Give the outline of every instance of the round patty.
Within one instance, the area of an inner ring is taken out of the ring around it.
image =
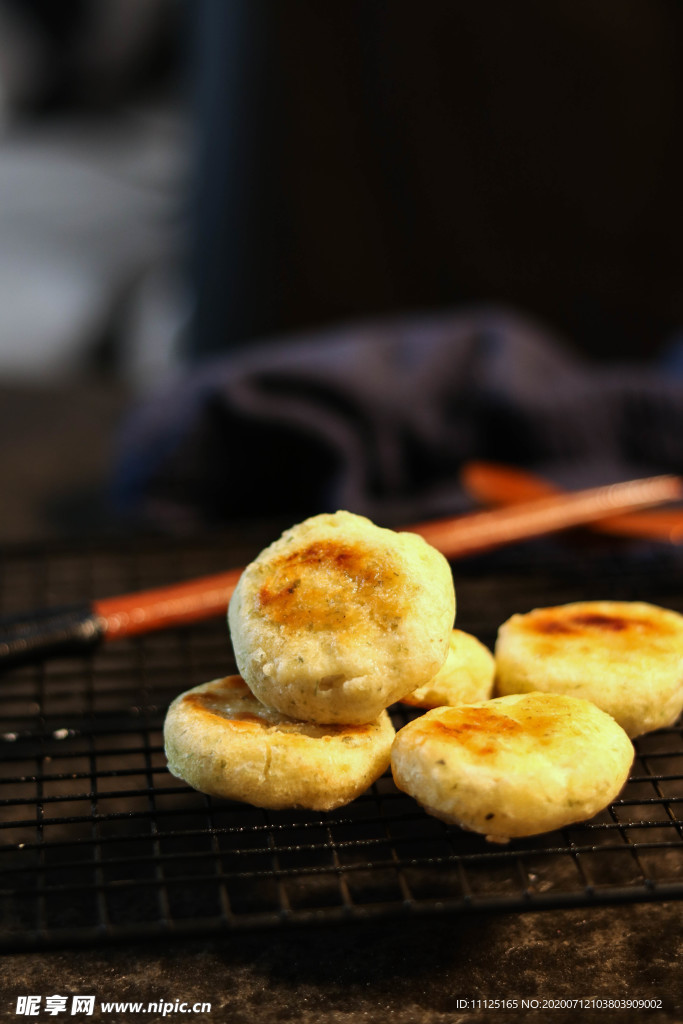
[[[397,732],[392,751],[392,770],[396,786],[412,796],[427,812],[445,821],[485,835],[490,841],[505,842],[510,838],[539,834],[594,816],[618,795],[628,776],[634,753],[629,737],[613,719],[590,702],[562,695],[534,693],[507,696],[456,708],[444,707],[429,711]]]
[[[640,602],[590,601],[537,609],[522,615],[514,615],[500,627],[495,649],[497,672],[496,693],[501,694],[535,691],[562,693],[591,700],[614,717],[631,737],[672,724],[683,710],[683,615],[656,606]]]
[[[242,574],[229,605],[228,620],[238,669],[258,699],[292,717],[324,723],[361,723],[373,721],[383,709],[432,678],[445,661],[455,616],[455,595],[451,570],[443,555],[417,535],[380,528],[366,518],[346,512],[317,515],[289,529],[254,560]]]
[[[178,696],[169,707],[164,724],[164,740],[169,772],[203,793],[273,809],[299,807],[325,811],[347,804],[361,794],[388,768],[395,731],[387,713],[383,712],[373,723],[356,726],[321,726],[291,719],[261,704],[253,695],[241,677],[234,675],[200,685]]]
[[[445,663],[436,675],[428,682],[402,699],[403,703],[416,707],[430,709],[442,706],[455,706],[489,699],[492,695],[495,672],[495,661],[493,655],[484,644],[472,635],[454,628],[451,635],[448,654]]]

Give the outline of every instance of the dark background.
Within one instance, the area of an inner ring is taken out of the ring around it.
[[[154,393],[166,378],[206,358],[305,329],[314,332],[367,319],[460,310],[483,304],[519,312],[592,363],[645,362],[665,354],[680,335],[683,307],[680,193],[683,14],[676,0],[562,0],[383,2],[228,0],[87,0],[57,5],[41,0],[3,0],[0,7],[0,419],[0,473],[9,496],[0,519],[0,536],[6,540],[101,529],[111,518],[108,493],[117,431],[133,402]]]
[[[537,317],[582,351],[599,358],[648,357],[679,329],[682,315],[680,185],[683,13],[675,2],[541,0],[462,2],[372,2],[263,4],[246,2],[196,4],[195,112],[198,129],[194,274],[197,317],[192,342],[198,351],[211,351],[257,336],[362,316],[495,302]]]

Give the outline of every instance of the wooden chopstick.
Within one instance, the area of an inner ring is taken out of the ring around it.
[[[647,507],[683,498],[683,480],[676,476],[664,475],[566,494],[553,495],[519,505],[416,524],[404,528],[422,536],[449,559],[461,558],[526,539],[584,524],[621,510]],[[225,613],[229,599],[241,573],[240,568],[227,572],[139,593],[107,598],[94,602],[93,609],[102,623],[104,638],[108,640],[183,624]]]
[[[469,495],[479,502],[492,506],[510,506],[553,494],[563,493],[561,489],[540,476],[519,467],[477,460],[464,464],[460,474],[461,481]],[[591,530],[605,534],[655,541],[678,545],[683,544],[683,510],[679,508],[658,508],[653,510],[624,512],[599,519],[588,524]]]
[[[0,668],[7,668],[52,656],[89,652],[101,643],[225,615],[230,597],[241,574],[241,568],[138,593],[109,597],[64,608],[47,608],[0,620]],[[419,534],[452,560],[523,540],[595,521],[614,513],[657,505],[683,497],[683,479],[673,476],[660,476],[568,494],[551,495],[522,504],[414,525],[404,528]]]

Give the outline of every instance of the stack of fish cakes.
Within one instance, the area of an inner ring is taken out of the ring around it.
[[[683,708],[683,616],[642,603],[584,602],[513,616],[499,628],[494,654],[473,636],[455,628],[455,595],[450,567],[443,556],[415,534],[381,529],[362,516],[340,512],[312,517],[285,532],[244,570],[230,604],[228,620],[239,675],[212,681],[178,696],[168,710],[164,730],[169,770],[202,792],[266,807],[330,810],[352,801],[391,766],[394,781],[431,814],[499,842],[544,832],[591,817],[615,799],[627,780],[634,754],[631,737],[674,722]],[[425,712],[396,733],[386,709],[397,700]]]
[[[228,620],[240,680],[218,680],[180,695],[170,707],[163,727],[169,770],[201,791],[266,807],[298,806],[327,811],[354,799],[388,768],[395,731],[386,708],[433,678],[446,661],[455,615],[455,591],[447,559],[416,534],[393,532],[346,511],[312,517],[285,532],[244,570],[230,602]]]

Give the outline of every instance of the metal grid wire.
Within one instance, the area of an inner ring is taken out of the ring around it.
[[[225,623],[216,622],[120,641],[88,657],[54,661],[9,672],[2,678],[0,792],[1,947],[11,949],[176,933],[362,919],[452,911],[521,910],[683,897],[683,734],[679,726],[640,737],[631,777],[620,798],[592,821],[501,847],[435,820],[395,788],[388,773],[350,806],[331,813],[275,812],[208,798],[189,789],[166,772],[161,730],[166,706],[180,691],[234,670]],[[458,625],[492,646],[498,625],[511,614],[537,606],[589,598],[644,599],[683,611],[680,567],[667,558],[606,559],[581,549],[551,565],[545,555],[473,561],[457,567]],[[2,558],[0,609],[6,612],[138,589],[216,571],[246,559],[216,565],[217,539],[199,544],[149,542],[96,548],[11,551]],[[411,713],[397,705],[392,711],[399,727]]]

